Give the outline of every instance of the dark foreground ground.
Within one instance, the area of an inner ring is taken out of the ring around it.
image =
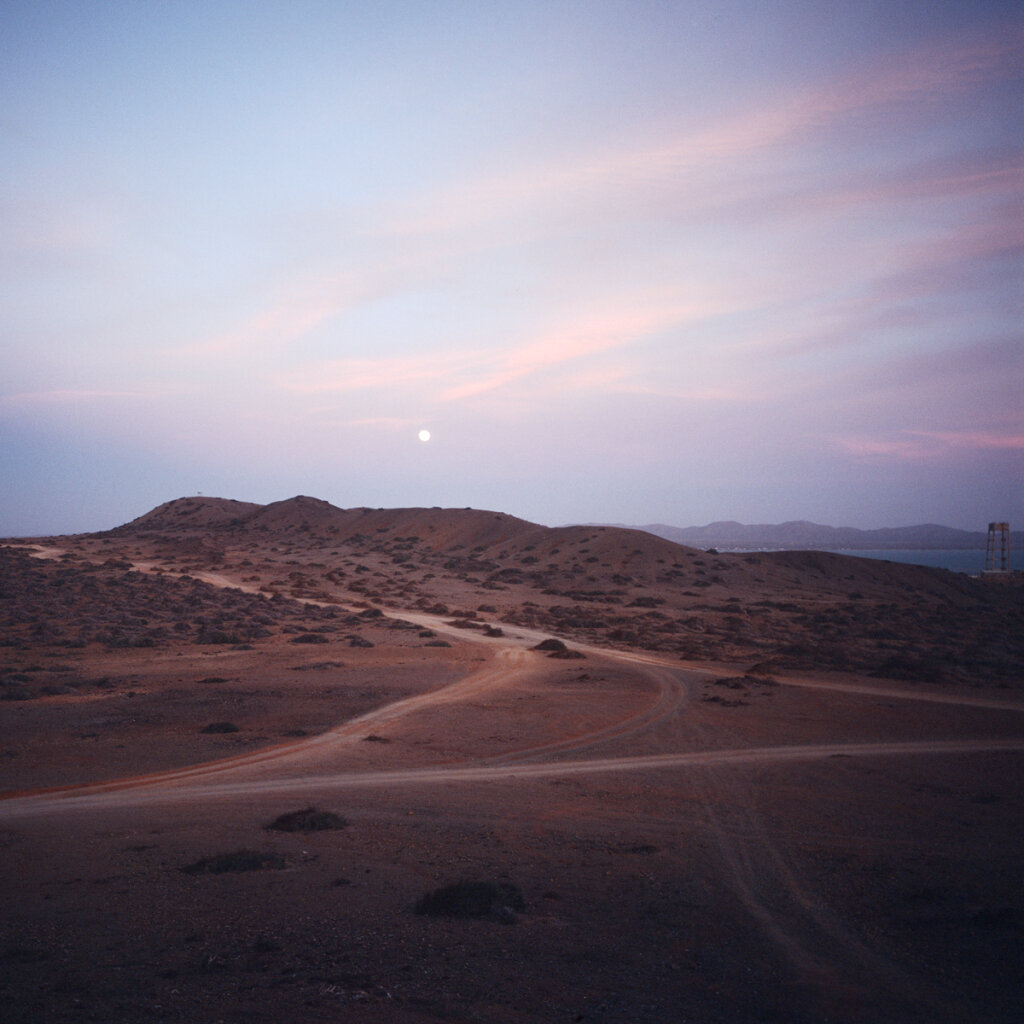
[[[953,758],[833,759],[797,767],[713,769],[521,783],[392,788],[331,796],[318,794],[75,813],[6,823],[0,837],[5,893],[0,956],[4,1018],[12,1022],[68,1021],[653,1022],[690,1021],[1017,1021],[1024,991],[1021,845],[1019,784],[1020,755]],[[522,893],[522,908],[472,920],[415,914],[421,896],[462,879],[513,885]],[[311,834],[273,833],[262,826],[311,800],[344,814],[346,828]],[[181,870],[215,854],[243,849],[280,856],[279,870],[190,874]]]

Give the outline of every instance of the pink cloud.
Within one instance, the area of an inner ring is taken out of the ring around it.
[[[390,429],[408,429],[415,425],[419,425],[420,421],[406,418],[392,417],[366,417],[346,421],[351,426],[361,426],[382,427]]]
[[[18,407],[33,406],[57,406],[76,402],[115,399],[150,399],[159,394],[166,394],[167,390],[155,391],[128,390],[70,389],[55,389],[46,391],[16,393],[7,395],[0,395],[0,404]]]
[[[180,348],[179,353],[183,355],[198,355],[206,357],[236,353],[270,345],[278,346],[301,338],[332,317],[338,315],[349,303],[349,297],[334,297],[326,298],[297,298],[283,301],[259,312],[234,328]]]
[[[2,208],[5,225],[0,254],[14,266],[26,264],[30,266],[49,264],[80,266],[83,260],[96,260],[108,252],[119,239],[123,224],[123,217],[113,212],[113,207],[99,202],[58,205],[22,198],[17,202],[4,202]]]
[[[716,386],[710,385],[685,388],[678,388],[656,385],[635,386],[624,389],[631,393],[676,399],[689,402],[710,403],[730,403],[760,401],[769,396],[769,392],[758,393],[745,386]],[[771,397],[777,396],[778,392],[772,391]]]
[[[589,358],[640,342],[668,328],[679,326],[721,309],[710,299],[703,303],[669,302],[657,296],[625,296],[604,310],[572,319],[518,344],[494,344],[491,348],[469,351],[389,356],[376,359],[337,359],[291,371],[277,379],[287,389],[304,393],[437,388],[436,399],[452,403],[508,387],[514,383],[562,367],[573,367],[576,372],[558,378],[558,387],[586,390],[601,386],[603,371],[594,375],[578,366]]]
[[[388,356],[375,359],[352,359],[348,358],[329,360],[283,374],[275,379],[289,390],[305,393],[336,392],[391,389],[411,385],[427,384],[448,379],[454,374],[465,373],[471,364],[471,356],[441,355],[432,353],[425,355]]]
[[[919,437],[951,448],[1024,450],[1024,434],[1002,434],[992,431],[918,431],[912,433]]]
[[[417,208],[392,219],[391,230],[398,235],[448,233],[511,217],[517,218],[516,230],[535,233],[556,222],[568,209],[617,196],[628,205],[651,203],[651,196],[670,189],[674,201],[693,211],[743,199],[749,189],[734,182],[736,168],[749,157],[862,117],[875,118],[884,113],[886,126],[912,107],[918,117],[921,107],[942,108],[952,96],[1016,74],[1020,52],[1012,33],[1004,33],[972,40],[953,38],[923,44],[916,51],[897,54],[826,84],[772,98],[755,109],[717,120],[708,127],[681,133],[668,129],[653,143],[636,142],[551,163],[536,163],[478,179],[420,201]],[[931,183],[927,188],[960,191],[992,190],[1006,186],[1014,170],[1007,166],[999,172],[980,171]],[[868,184],[827,201],[847,204],[912,194],[917,184],[888,185],[874,194]],[[521,216],[527,208],[550,210],[553,218],[542,221]]]
[[[561,365],[571,363],[632,344],[661,330],[707,312],[697,307],[647,305],[640,300],[635,308],[592,314],[560,326],[526,343],[497,356],[490,366],[470,379],[445,390],[441,395],[444,400],[458,400],[501,388],[521,379]],[[577,378],[577,382],[585,385],[585,378]]]
[[[909,431],[901,431],[896,437],[876,438],[859,436],[839,438],[839,444],[852,456],[862,458],[881,457],[912,461],[928,460],[940,457],[952,451],[993,450],[1024,451],[1024,434],[1012,433],[1006,434],[990,430],[950,431]]]
[[[290,294],[229,329],[186,347],[182,352],[204,358],[295,342],[356,306],[406,285],[430,280],[440,266],[451,268],[468,261],[495,242],[455,237],[457,231],[511,218],[500,245],[551,232],[580,205],[613,197],[630,208],[635,204],[671,204],[677,211],[721,214],[722,208],[739,217],[797,212],[808,218],[827,218],[846,208],[919,194],[952,195],[991,194],[1011,188],[1015,168],[935,168],[931,176],[873,182],[866,179],[806,194],[785,175],[768,176],[782,191],[765,199],[765,177],[750,173],[745,158],[841,122],[860,112],[909,103],[936,103],[949,93],[1007,73],[1014,49],[1004,37],[966,44],[958,40],[929,45],[826,85],[763,102],[759,108],[697,130],[553,163],[541,163],[465,183],[439,195],[421,196],[415,206],[394,218],[383,234],[407,243],[410,235],[429,235],[424,245],[383,246],[357,270],[328,281],[314,273]],[[562,365],[570,365],[632,343],[663,327],[685,323],[712,310],[665,309],[639,300],[628,305],[640,312],[612,312],[557,326],[509,348],[451,352],[372,359],[338,359],[288,373],[279,383],[291,390],[309,392],[440,386],[440,397],[451,402],[489,392]],[[917,250],[879,252],[880,278],[916,271],[925,278],[930,267],[956,253],[961,260],[997,243],[991,232],[978,231],[974,240],[961,231],[940,246],[931,238]],[[821,320],[789,335],[795,347],[840,343],[853,334]],[[734,294],[732,308],[758,306],[776,285],[762,278]],[[804,294],[818,290],[821,270],[811,267],[799,279]],[[844,257],[833,257],[826,272],[835,277],[834,259],[860,264],[865,254],[852,250]],[[836,307],[827,313],[838,325],[858,311]],[[1019,228],[1008,222],[1002,230],[1008,245]],[[920,281],[893,282],[892,289],[921,287]],[[377,211],[381,221],[387,224],[387,211]],[[877,293],[870,303],[877,315]],[[787,294],[787,302],[804,296]]]

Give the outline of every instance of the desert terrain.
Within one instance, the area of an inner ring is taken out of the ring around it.
[[[728,555],[688,548],[643,532],[607,527],[544,528],[501,513],[464,509],[341,509],[306,496],[264,506],[199,496],[172,501],[108,533],[6,540],[0,548],[0,1005],[4,1022],[250,1022],[672,1024],[676,1022],[1018,1022],[1024,999],[1024,584],[808,551]]]

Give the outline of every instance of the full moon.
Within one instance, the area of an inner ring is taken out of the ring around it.
[[[429,430],[425,429],[421,429],[418,433],[418,437],[421,442],[428,442],[431,438],[431,434]]]

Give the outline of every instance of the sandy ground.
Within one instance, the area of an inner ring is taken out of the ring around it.
[[[463,580],[443,615],[394,600],[355,626],[360,593],[306,599],[306,608],[278,605],[267,635],[239,645],[158,639],[153,647],[65,646],[35,624],[9,626],[20,645],[0,648],[14,698],[0,702],[0,872],[5,900],[0,926],[0,995],[4,1021],[357,1022],[858,1022],[1017,1022],[1024,995],[1024,704],[1016,678],[934,682],[825,671],[744,672],[751,662],[693,658],[566,637],[583,659],[554,659],[530,648],[552,632],[502,621],[500,637],[454,624],[460,597],[473,609],[481,595]],[[415,913],[423,895],[463,880],[516,887],[523,901],[473,919]],[[269,567],[162,569],[216,583],[232,616],[240,600],[225,584],[256,592],[286,572],[267,547],[252,556]],[[312,806],[344,817],[342,829],[291,833],[266,828],[281,814]],[[202,859],[243,850],[277,856],[262,871],[185,872]],[[154,576],[159,561],[124,541],[116,553]],[[39,551],[53,568],[70,545],[56,542]],[[325,597],[345,600],[334,619],[317,619]],[[527,609],[534,593],[503,593]],[[294,642],[322,629],[325,642]],[[228,721],[237,732],[202,731]]]

